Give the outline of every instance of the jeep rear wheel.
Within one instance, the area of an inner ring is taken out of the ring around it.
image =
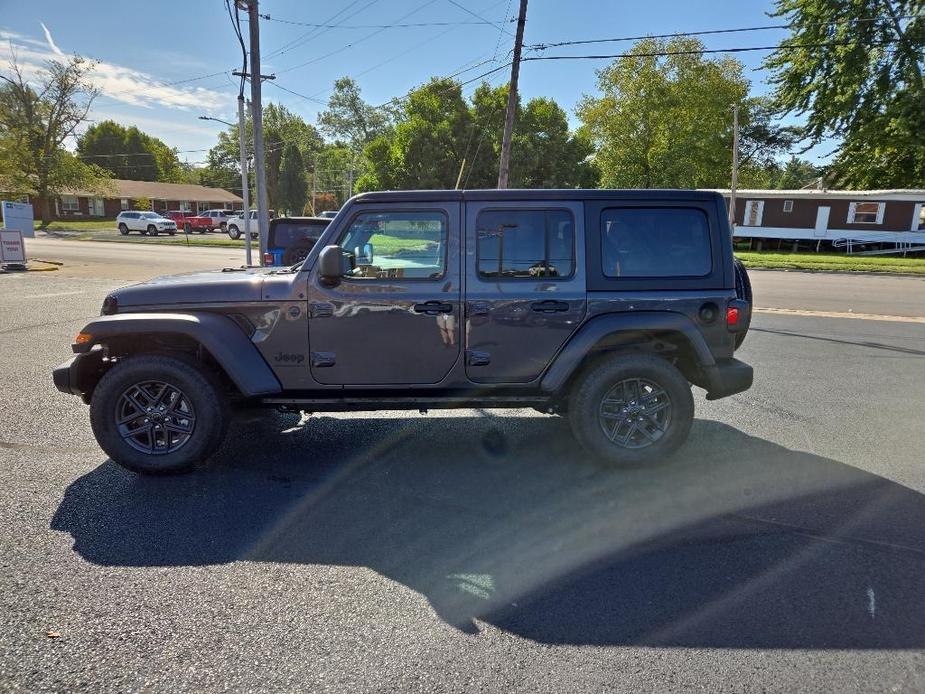
[[[618,355],[606,359],[590,369],[573,388],[569,404],[570,424],[577,439],[588,450],[607,462],[632,465],[658,463],[671,454],[686,440],[693,420],[694,408],[690,386],[684,376],[673,366],[662,358],[646,355]]]
[[[120,223],[118,226],[118,230],[121,235],[128,235],[129,231],[128,226],[124,223]]]
[[[216,380],[193,363],[173,357],[144,355],[120,361],[103,376],[93,393],[90,408],[91,427],[100,446],[113,461],[132,471],[143,474],[165,474],[185,471],[207,458],[218,448],[226,433],[229,417],[227,400]]]

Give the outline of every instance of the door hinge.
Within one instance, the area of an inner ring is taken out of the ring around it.
[[[467,350],[466,353],[467,365],[472,366],[485,366],[490,364],[490,353],[478,351]]]
[[[321,302],[312,302],[309,304],[310,318],[332,317],[334,308],[331,303]]]
[[[336,361],[334,352],[311,352],[310,354],[312,366],[318,368],[331,367],[335,365]]]

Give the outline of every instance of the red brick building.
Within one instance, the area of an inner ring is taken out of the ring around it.
[[[56,198],[52,207],[52,216],[58,219],[115,218],[122,210],[137,209],[138,201],[147,199],[155,211],[173,210],[178,209],[197,212],[210,209],[241,209],[244,201],[238,196],[223,189],[191,184],[181,184],[111,179],[111,190],[106,196],[78,190],[68,191]],[[33,204],[35,218],[39,219],[41,215],[37,204]]]

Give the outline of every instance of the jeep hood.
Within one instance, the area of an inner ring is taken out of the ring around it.
[[[158,277],[139,284],[131,285],[110,292],[116,298],[120,312],[124,307],[133,307],[157,305],[242,302],[257,302],[261,300],[262,286],[265,278],[271,268],[250,268],[248,269],[231,269]]]

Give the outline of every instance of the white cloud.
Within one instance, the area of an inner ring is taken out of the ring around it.
[[[59,47],[55,44],[50,32],[46,25],[42,22],[39,22],[44,32],[46,40],[52,52],[59,56],[63,56],[64,54]]]
[[[90,76],[92,83],[100,89],[101,94],[125,104],[148,109],[164,108],[211,113],[228,109],[234,100],[234,96],[196,85],[176,85],[164,84],[148,73],[128,67],[100,60]],[[42,24],[48,42],[42,42],[32,38],[0,29],[0,60],[7,62],[15,55],[26,79],[34,79],[47,60],[59,59],[66,54],[54,43],[49,30]]]

